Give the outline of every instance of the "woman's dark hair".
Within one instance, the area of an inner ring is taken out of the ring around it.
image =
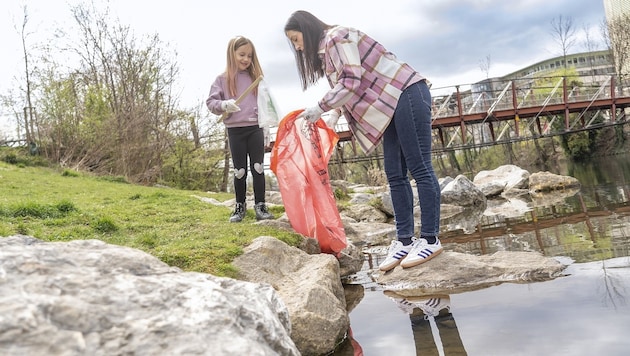
[[[316,83],[325,74],[322,61],[318,53],[320,40],[323,38],[326,30],[333,27],[323,22],[307,11],[300,10],[293,13],[289,18],[284,28],[285,33],[288,31],[297,31],[302,33],[304,49],[301,51],[297,51],[292,44],[291,48],[294,52],[303,89],[304,91],[311,85]]]

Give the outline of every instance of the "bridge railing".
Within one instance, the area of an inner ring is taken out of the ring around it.
[[[560,77],[551,77],[505,81],[490,80],[474,84],[462,85],[431,89],[438,94],[433,95],[433,118],[439,118],[484,113],[500,110],[505,110],[529,107],[541,107],[568,102],[588,101],[602,99],[609,99],[613,95],[617,97],[630,97],[630,86],[627,80],[618,80],[612,75],[600,75],[598,76],[581,76],[564,78]]]
[[[478,83],[431,89],[433,100],[433,151],[442,151],[474,146],[486,146],[502,143],[556,135],[607,125],[622,124],[628,120],[627,112],[630,107],[630,79],[621,80],[611,75],[594,76],[554,77],[506,81],[490,80]],[[340,134],[340,142],[352,141],[352,135],[343,116],[334,129]],[[611,106],[612,102],[617,102],[614,115]],[[593,115],[585,115],[586,111]]]

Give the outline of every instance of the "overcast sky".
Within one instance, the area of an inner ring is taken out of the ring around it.
[[[176,51],[180,72],[179,87],[181,108],[194,108],[204,102],[212,81],[225,67],[225,54],[228,40],[237,35],[249,37],[254,42],[268,83],[281,108],[285,112],[314,105],[328,87],[325,80],[306,92],[302,92],[292,52],[282,30],[286,20],[295,10],[308,10],[326,23],[355,27],[369,34],[431,81],[434,88],[473,83],[486,78],[479,63],[490,57],[489,77],[506,75],[521,68],[561,54],[561,48],[553,39],[551,21],[559,16],[572,19],[578,38],[570,53],[587,51],[584,41],[585,28],[589,28],[591,39],[599,42],[599,49],[605,48],[601,39],[600,26],[605,17],[603,0],[390,0],[380,3],[376,1],[322,0],[305,2],[280,0],[276,1],[244,0],[237,1],[165,0],[109,0],[111,13],[123,24],[131,26],[137,38],[157,33],[165,45]],[[0,33],[2,40],[2,54],[0,58],[0,92],[4,94],[22,78],[23,62],[20,37],[16,29],[22,21],[22,5],[27,4],[32,42],[45,42],[54,45],[53,29],[73,26],[69,8],[78,0],[3,0],[0,15]],[[97,3],[107,3],[107,0],[92,0]]]

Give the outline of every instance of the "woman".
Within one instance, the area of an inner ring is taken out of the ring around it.
[[[440,187],[431,162],[431,96],[427,80],[406,63],[399,60],[374,39],[354,28],[328,25],[307,11],[296,11],[289,18],[284,28],[285,34],[291,43],[304,91],[325,75],[331,88],[317,104],[304,110],[300,116],[311,122],[318,120],[324,112],[333,110],[334,116],[338,116],[341,109],[355,138],[366,154],[370,154],[379,143],[383,143],[385,170],[389,185],[395,214],[397,237],[391,244],[386,258],[379,266],[380,271],[388,271],[400,264],[404,268],[412,267],[428,261],[443,251],[439,238],[440,202]],[[414,236],[414,196],[407,172],[416,180],[421,210],[421,226],[419,239]]]

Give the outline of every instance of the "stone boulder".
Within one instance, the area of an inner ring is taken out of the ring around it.
[[[300,355],[298,349],[290,337],[292,332],[288,310],[276,291],[268,284],[247,282],[200,273],[185,272],[165,264],[154,257],[139,250],[107,244],[97,240],[76,240],[68,242],[44,242],[28,236],[13,236],[0,239],[0,355],[271,355]]]
[[[549,280],[559,277],[567,265],[554,258],[546,257],[537,252],[500,251],[490,255],[479,256],[455,252],[449,252],[445,251],[431,260],[416,267],[404,269],[399,266],[389,272],[376,272],[375,276],[378,283],[400,295],[407,296],[417,296],[437,294],[452,294],[481,289],[507,282],[518,283],[525,283]]]
[[[385,213],[378,209],[370,205],[366,204],[351,204],[341,211],[344,215],[353,219],[358,222],[369,223],[385,223],[388,219]]]
[[[359,235],[349,224],[353,219],[345,217],[344,225],[344,229],[346,233],[347,247],[342,250],[338,260],[339,264],[340,274],[343,277],[353,274],[360,270],[364,259],[361,249],[354,245],[355,241],[362,242],[359,240],[352,239]],[[262,220],[255,223],[255,224],[273,227],[278,229],[282,229],[288,231],[295,232],[290,223],[285,212],[285,214],[275,219],[269,220]],[[317,240],[309,237],[303,236],[302,242],[300,243],[299,248],[308,254],[321,254],[321,249]],[[369,226],[369,224],[360,224],[358,223],[354,225],[365,226]]]
[[[310,255],[295,247],[292,247],[273,237],[263,236],[256,238],[232,264],[239,269],[241,278],[251,282],[270,284],[278,293],[288,308],[292,327],[291,337],[303,355],[322,355],[334,350],[336,344],[344,338],[349,326],[349,318],[346,311],[346,303],[337,260],[334,256],[327,254]]]
[[[574,177],[558,175],[548,172],[537,172],[530,175],[529,182],[529,191],[532,196],[543,193],[553,191],[559,191],[572,188],[579,188],[581,185],[579,181]]]
[[[470,206],[485,208],[487,203],[486,195],[477,187],[464,175],[458,175],[455,179],[446,185],[441,192],[441,204],[449,204],[458,205],[466,207],[472,207]]]
[[[503,165],[491,170],[483,170],[477,173],[473,179],[473,183],[488,197],[500,195],[504,191],[508,191],[512,189],[518,189],[527,188],[530,175],[528,171],[521,168],[515,165]]]

